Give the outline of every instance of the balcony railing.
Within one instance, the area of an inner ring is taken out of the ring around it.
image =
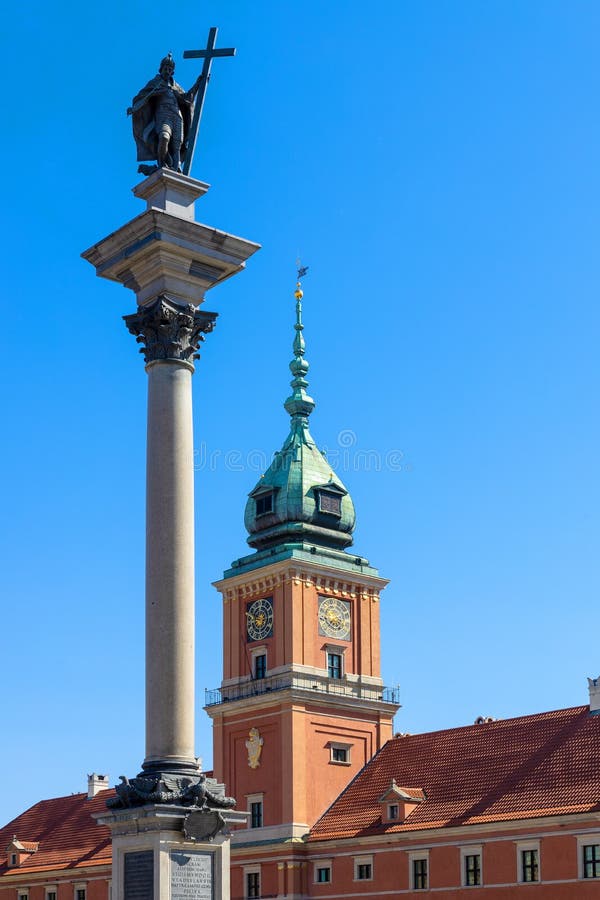
[[[205,706],[212,706],[274,692],[290,689],[306,691],[316,694],[333,695],[356,699],[384,702],[399,705],[399,687],[390,688],[366,684],[348,680],[344,677],[340,679],[334,679],[317,675],[312,676],[291,672],[280,675],[245,681],[218,689],[205,689]]]

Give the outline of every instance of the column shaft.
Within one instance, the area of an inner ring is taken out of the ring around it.
[[[166,763],[194,765],[194,497],[193,470],[192,369],[189,364],[176,361],[162,360],[149,363],[148,368],[147,497],[146,522],[146,754],[144,769],[164,769]]]

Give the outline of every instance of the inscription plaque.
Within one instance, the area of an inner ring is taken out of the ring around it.
[[[213,885],[213,866],[214,854],[209,852],[190,850],[186,851],[171,851],[171,900],[214,900]]]
[[[124,854],[124,900],[154,900],[154,857],[153,850],[137,852],[128,852]]]

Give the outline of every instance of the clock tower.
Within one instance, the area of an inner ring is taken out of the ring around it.
[[[236,890],[235,864],[232,873],[232,894],[245,896],[297,894],[303,864],[297,860],[301,838],[364,765],[392,735],[392,721],[398,706],[396,692],[383,687],[380,670],[380,594],[387,583],[364,557],[349,551],[356,516],[350,494],[317,446],[309,430],[309,417],[316,403],[305,391],[308,386],[302,318],[302,292],[299,281],[295,292],[296,306],[292,391],[284,406],[291,418],[290,431],[280,451],[248,497],[245,513],[248,542],[254,552],[235,561],[216,586],[223,598],[224,672],[220,689],[207,693],[207,711],[214,723],[214,775],[250,814],[248,828],[233,833],[234,863],[241,853],[239,878],[250,879]],[[265,855],[270,844],[280,860],[283,844],[292,862],[265,869]],[[252,853],[260,841],[262,871],[252,871]],[[252,878],[260,877],[260,890]]]

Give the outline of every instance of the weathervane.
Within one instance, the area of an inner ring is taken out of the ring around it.
[[[235,55],[235,48],[216,49],[215,45],[218,28],[211,27],[205,49],[184,51],[183,58],[202,58],[204,62],[202,70],[191,89],[187,92],[174,80],[175,62],[171,52],[161,60],[158,73],[135,97],[126,114],[132,115],[133,131],[137,149],[137,158],[139,162],[156,161],[155,165],[142,164],[137,168],[140,173],[147,175],[163,167],[189,175],[193,159],[207,87],[210,77],[213,58]]]

